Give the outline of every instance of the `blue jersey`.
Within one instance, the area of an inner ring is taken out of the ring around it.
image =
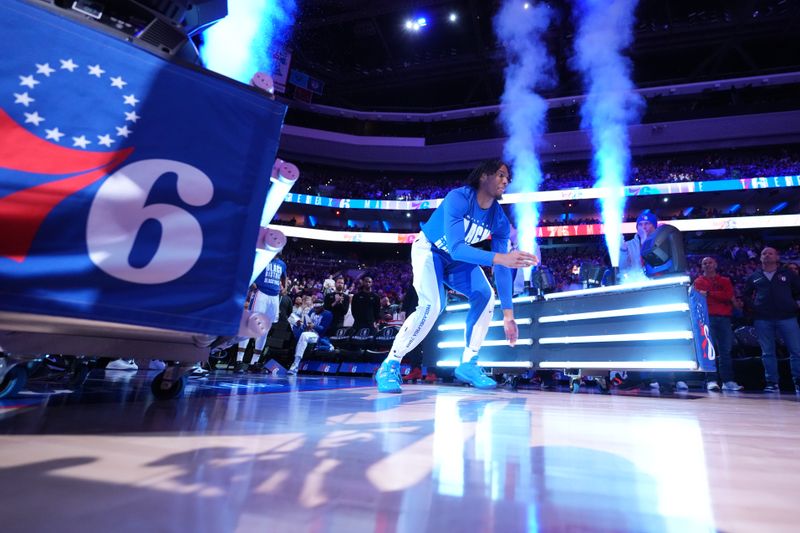
[[[438,253],[444,254],[456,261],[488,266],[492,266],[495,253],[507,253],[510,249],[510,223],[498,201],[493,201],[491,206],[486,209],[481,208],[477,200],[477,191],[470,186],[463,186],[449,192],[427,222],[422,225],[422,231]],[[511,298],[512,286],[510,269],[500,265],[495,265],[494,270],[496,284],[503,309],[511,308]],[[470,246],[491,237],[491,252]]]
[[[259,291],[267,295],[274,296],[280,294],[281,286],[281,278],[285,276],[286,272],[286,265],[280,258],[274,258],[267,266],[257,277],[255,283]]]
[[[435,248],[458,261],[488,266],[493,265],[494,252],[509,252],[510,224],[498,201],[494,201],[488,209],[482,209],[477,201],[477,192],[468,185],[450,191],[427,222],[422,225],[422,231]],[[492,236],[492,253],[469,246]]]

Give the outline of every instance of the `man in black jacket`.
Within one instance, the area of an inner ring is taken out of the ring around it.
[[[356,331],[362,328],[367,327],[374,328],[380,317],[380,300],[377,294],[372,291],[373,282],[372,278],[368,276],[364,276],[361,280],[360,290],[353,296],[351,304],[354,321],[354,327]]]
[[[767,247],[762,250],[760,257],[762,268],[756,271],[746,280],[743,297],[753,311],[755,329],[762,352],[762,360],[765,370],[765,392],[779,392],[778,384],[779,380],[776,352],[776,334],[780,333],[789,351],[791,368],[796,391],[800,392],[800,328],[797,321],[798,306],[797,302],[800,298],[800,278],[788,269],[779,267],[779,253],[773,248]]]
[[[340,276],[335,279],[335,290],[325,295],[324,300],[324,308],[332,312],[333,320],[331,327],[331,332],[335,332],[339,328],[343,327],[343,321],[350,307],[350,302],[351,296],[345,289],[344,277]]]

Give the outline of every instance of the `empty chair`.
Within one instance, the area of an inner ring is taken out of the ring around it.
[[[373,328],[368,327],[364,327],[355,332],[351,337],[349,342],[346,348],[340,350],[343,361],[357,362],[364,361],[364,357],[367,349],[371,347],[375,336],[375,332]]]
[[[338,350],[350,348],[354,331],[354,329],[350,327],[342,327],[337,329],[335,333],[329,337],[331,344]]]
[[[391,348],[396,336],[399,332],[399,328],[394,326],[388,326],[381,329],[374,337],[372,346],[368,347],[366,352],[369,357],[370,361],[381,363],[389,352]]]

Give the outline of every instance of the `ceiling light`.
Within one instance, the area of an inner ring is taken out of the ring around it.
[[[458,19],[458,15],[454,12],[453,12],[449,14],[449,21],[452,23],[456,22]]]

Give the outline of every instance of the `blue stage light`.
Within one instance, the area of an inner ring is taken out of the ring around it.
[[[201,58],[206,68],[247,84],[256,72],[274,73],[273,55],[288,38],[296,9],[295,0],[238,0],[234,2],[228,2],[228,16],[203,32],[203,44],[200,49]]]

